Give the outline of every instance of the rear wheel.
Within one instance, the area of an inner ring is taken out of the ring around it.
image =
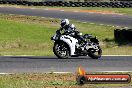
[[[64,59],[68,58],[70,54],[69,48],[67,44],[63,42],[55,42],[54,44],[53,51],[55,55],[59,58]]]

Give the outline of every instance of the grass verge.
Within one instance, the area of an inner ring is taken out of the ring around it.
[[[85,84],[81,86],[77,84],[76,79],[76,75],[71,73],[66,74],[62,74],[48,73],[42,73],[44,74],[38,73],[33,73],[29,74],[27,73],[25,74],[14,74],[0,75],[0,88],[116,88],[114,87],[119,88],[128,88],[132,87],[132,82],[128,84]],[[111,73],[114,74],[127,74],[125,73]],[[129,74],[132,76],[132,73],[126,73]],[[91,73],[94,74],[100,74],[98,73]],[[107,73],[102,73],[105,74],[109,74]]]
[[[54,55],[52,51],[53,43],[50,39],[50,37],[54,35],[55,31],[59,28],[59,24],[60,20],[58,19],[54,19],[31,16],[12,15],[5,15],[1,14],[0,17],[0,55],[35,55],[50,56]],[[97,36],[100,41],[100,44],[103,50],[103,55],[112,55],[110,54],[119,55],[132,55],[132,47],[130,43],[119,43],[114,41],[114,31],[115,27],[106,25],[102,25],[90,23],[84,23],[73,20],[71,20],[71,23],[75,24],[78,30],[84,34],[86,33],[91,34],[92,34],[95,36]]]

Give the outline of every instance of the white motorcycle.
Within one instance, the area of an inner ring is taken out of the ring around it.
[[[89,56],[94,59],[97,59],[101,57],[102,53],[102,49],[100,48],[98,39],[96,37],[92,37],[92,35],[88,34],[82,35],[77,31],[72,32],[68,34],[62,33],[61,34],[60,30],[57,30],[55,35],[52,38],[51,36],[51,40],[55,41],[54,42],[53,51],[55,55],[59,58],[65,59],[71,57],[85,56]]]

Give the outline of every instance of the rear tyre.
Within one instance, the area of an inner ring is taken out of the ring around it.
[[[53,51],[56,56],[61,59],[67,59],[69,57],[70,53],[70,52],[69,48],[67,44],[63,42],[55,42],[54,44]]]

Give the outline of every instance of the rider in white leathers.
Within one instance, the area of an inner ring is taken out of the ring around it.
[[[60,30],[64,30],[64,32],[65,34],[69,34],[75,31],[75,26],[72,24],[70,24],[68,19],[63,19],[63,21],[62,19],[60,24],[61,26]]]
[[[83,34],[76,30],[76,29],[74,25],[75,24],[70,24],[69,20],[68,19],[65,19],[61,20],[60,26],[61,25],[60,29],[61,31],[64,30],[64,33],[62,34],[68,35],[78,39],[79,40],[80,38],[80,40],[85,42],[85,41],[82,36],[82,35]],[[78,37],[79,38],[77,38],[77,37]]]

